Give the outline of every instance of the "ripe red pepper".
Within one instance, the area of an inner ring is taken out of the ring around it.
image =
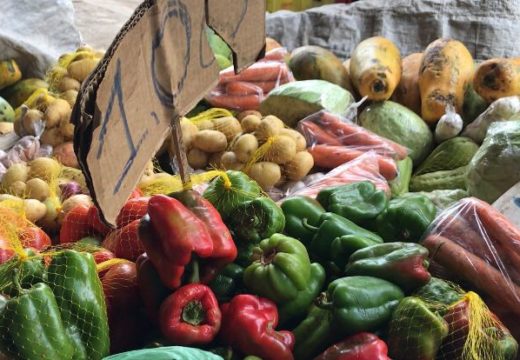
[[[223,320],[221,330],[221,337],[224,342],[229,345],[245,354],[258,356],[264,360],[292,360],[293,356],[292,352],[295,340],[294,335],[288,331],[276,331],[275,329],[278,323],[278,312],[275,304],[270,300],[247,294],[236,295],[229,303],[221,305]]]
[[[151,198],[148,205],[148,214],[141,219],[141,225],[139,229],[139,236],[148,256],[157,270],[164,284],[170,288],[175,289],[181,286],[186,266],[192,261],[192,257],[205,258],[210,257],[213,251],[213,242],[206,225],[179,201],[164,195],[156,195]]]
[[[169,341],[175,344],[184,346],[197,345],[203,345],[212,342],[220,329],[222,316],[217,299],[209,287],[201,284],[189,284],[178,289],[164,301],[160,308],[160,326],[163,336]]]
[[[388,349],[386,343],[375,335],[370,333],[359,333],[333,345],[315,359],[316,360],[391,360],[388,356]]]
[[[137,197],[128,200],[123,207],[120,212],[116,220],[117,228],[120,228],[130,223],[135,220],[141,219],[147,212],[149,197]]]
[[[135,188],[130,195],[128,200],[130,200],[136,198],[143,197],[144,195],[143,191],[139,188]]]
[[[113,229],[106,225],[101,219],[98,208],[95,206],[91,206],[89,209],[87,218],[88,224],[88,225],[93,232],[100,235],[104,238],[106,235],[110,233]]]
[[[89,213],[90,207],[80,204],[72,208],[65,216],[60,229],[59,239],[61,244],[76,242],[90,235],[92,235],[92,231],[89,222]]]
[[[19,238],[24,248],[32,248],[38,250],[42,250],[52,245],[51,239],[41,228],[32,226],[30,227],[24,227],[19,234]]]
[[[237,248],[232,238],[230,231],[223,221],[220,214],[213,205],[196,191],[192,190],[185,190],[185,191],[169,194],[179,201],[196,215],[207,227],[213,243],[213,251],[210,257],[205,259],[200,266],[200,281],[206,284],[212,281],[218,272],[224,268],[228,264],[234,261],[237,256]]]
[[[135,220],[125,226],[110,233],[105,239],[102,244],[103,247],[114,253],[116,257],[134,261],[145,251],[139,237],[139,230],[140,220]]]
[[[159,310],[161,303],[170,295],[171,290],[165,287],[162,283],[158,273],[154,266],[151,262],[146,253],[144,253],[136,260],[137,270],[137,279],[139,287],[139,291],[144,305],[145,311],[148,317],[154,324],[158,324],[159,320]]]

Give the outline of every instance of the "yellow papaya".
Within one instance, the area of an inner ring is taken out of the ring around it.
[[[474,75],[473,85],[476,92],[489,103],[503,97],[520,95],[520,57],[515,58],[499,58],[487,60],[479,65]]]
[[[11,59],[11,60],[0,61],[0,90],[5,88],[16,83],[22,78],[22,74],[15,60]]]
[[[18,108],[22,104],[37,90],[42,88],[47,90],[48,84],[43,80],[35,78],[29,78],[20,81],[15,84],[8,87],[0,91],[0,96],[9,102],[13,108]]]

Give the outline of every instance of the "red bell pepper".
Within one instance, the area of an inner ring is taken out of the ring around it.
[[[278,323],[278,312],[275,304],[270,300],[247,294],[242,294],[236,296],[228,303],[222,305],[221,309],[223,318],[220,336],[225,343],[237,349],[245,354],[258,356],[264,360],[293,360],[292,350],[294,346],[295,339],[293,334],[288,331],[276,331],[275,329]]]
[[[52,245],[51,239],[41,228],[32,226],[30,227],[26,227],[22,229],[18,236],[24,248],[32,248],[38,250],[42,250]]]
[[[120,212],[116,220],[117,228],[120,228],[130,223],[135,220],[141,219],[147,212],[149,197],[136,197],[128,200],[123,207]]]
[[[142,334],[143,320],[139,312],[141,301],[137,280],[136,264],[130,262],[123,262],[112,265],[102,276],[101,280],[106,303],[110,334],[111,353],[117,353],[137,348],[142,345]]]
[[[76,242],[90,235],[92,235],[92,231],[89,222],[89,213],[90,207],[80,204],[72,208],[65,216],[60,229],[59,239],[61,244]]]
[[[135,188],[130,195],[128,200],[130,200],[136,198],[143,197],[144,195],[143,191],[139,188]]]
[[[164,284],[170,288],[175,289],[181,286],[186,266],[192,261],[192,257],[203,258],[210,257],[213,251],[213,243],[209,232],[205,224],[180,202],[175,199],[162,195],[152,196],[149,202],[147,215],[141,219],[141,225],[139,229],[139,237],[144,246],[147,254],[157,270]]]
[[[194,345],[203,345],[212,342],[220,329],[222,316],[219,307],[217,299],[209,287],[201,284],[189,284],[178,289],[164,301],[160,308],[160,327],[164,338],[173,343],[179,345],[187,346]]]
[[[114,253],[116,257],[126,259],[134,262],[141,254],[145,252],[143,245],[140,240],[139,235],[139,230],[140,220],[134,220],[134,221],[125,226],[110,233],[105,239],[102,244],[103,247]]]
[[[101,249],[92,253],[94,260],[96,264],[100,264],[101,263],[109,260],[115,258],[115,256],[112,252],[107,249]]]
[[[388,349],[386,343],[375,335],[370,333],[359,333],[333,345],[315,359],[316,360],[391,360],[388,356]]]
[[[136,260],[137,270],[137,278],[139,289],[146,313],[150,321],[155,324],[158,324],[159,316],[159,310],[161,303],[170,295],[171,290],[164,286],[162,283],[158,273],[154,266],[151,262],[146,253],[144,253]]]
[[[177,199],[197,216],[206,226],[210,234],[213,244],[213,251],[210,257],[206,258],[201,264],[200,269],[200,281],[207,284],[215,277],[217,273],[227,265],[235,260],[237,256],[237,248],[232,238],[230,231],[224,223],[220,214],[213,205],[196,191],[192,190],[185,190],[185,191],[174,193],[169,195]]]
[[[98,208],[95,206],[91,206],[89,209],[87,218],[88,220],[88,225],[93,233],[101,235],[103,238],[113,230],[113,229],[106,225],[101,219]]]

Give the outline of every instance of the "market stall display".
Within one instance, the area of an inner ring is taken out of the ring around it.
[[[405,54],[389,39],[374,36],[359,43],[345,63],[326,49],[307,45],[291,52],[271,40],[266,55],[237,75],[231,67],[236,58],[216,32],[206,31],[209,46],[215,54],[217,82],[192,111],[178,119],[190,177],[187,182],[177,152],[172,160],[168,148],[179,143],[174,133],[148,164],[111,225],[106,224],[88,173],[81,170],[73,143],[72,108],[82,87],[105,54],[85,46],[59,57],[43,79],[25,79],[13,59],[0,59],[0,120],[12,125],[20,140],[0,154],[0,354],[8,359],[141,359],[145,358],[283,360],[287,359],[514,360],[518,357],[520,302],[518,273],[520,230],[489,204],[519,181],[520,91],[510,83],[517,81],[516,59],[495,58],[477,65],[462,41],[437,39],[419,53]]]

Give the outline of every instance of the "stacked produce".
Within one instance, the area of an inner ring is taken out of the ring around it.
[[[23,137],[0,155],[0,356],[11,359],[139,359],[143,358],[216,359],[392,359],[396,360],[473,359],[517,359],[518,352],[520,301],[518,270],[520,231],[489,205],[520,179],[520,110],[517,59],[491,59],[477,66],[462,42],[439,38],[421,52],[401,58],[400,50],[389,40],[378,36],[361,42],[345,63],[325,49],[310,45],[289,53],[273,41],[265,58],[237,75],[232,72],[232,52],[218,36],[208,29],[208,39],[222,70],[218,86],[180,123],[188,162],[193,171],[189,187],[164,167],[167,143],[148,167],[117,218],[115,229],[105,225],[89,194],[72,149],[71,109],[81,85],[103,55],[85,46],[60,58],[46,80],[24,79],[14,60],[0,62],[0,120]]]

